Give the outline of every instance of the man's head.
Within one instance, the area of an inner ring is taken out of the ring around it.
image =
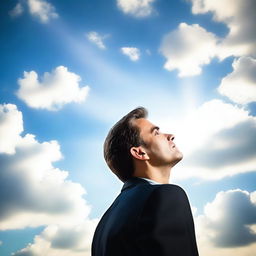
[[[111,170],[124,182],[133,176],[136,163],[141,162],[148,162],[151,166],[160,167],[164,165],[171,167],[173,166],[182,159],[182,153],[177,148],[173,142],[174,136],[170,134],[165,134],[160,132],[159,128],[147,120],[147,111],[144,107],[139,107],[130,112],[115,124],[109,132],[104,143],[104,157]]]
[[[134,168],[133,158],[130,152],[130,148],[134,146],[138,146],[144,143],[141,141],[139,128],[133,124],[134,120],[148,117],[147,116],[147,111],[144,107],[139,107],[130,112],[120,120],[112,127],[107,136],[105,140],[104,147],[104,157],[109,167],[122,181],[126,181],[128,179],[133,176]]]

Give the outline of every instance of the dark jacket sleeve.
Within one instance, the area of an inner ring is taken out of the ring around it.
[[[137,229],[136,240],[141,256],[148,256],[152,255],[165,256],[196,256],[198,255],[195,237],[193,219],[188,199],[183,189],[178,186],[169,184],[167,185],[163,185],[157,186],[148,199],[142,212],[137,224]]]

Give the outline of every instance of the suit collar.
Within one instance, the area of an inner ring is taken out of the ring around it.
[[[122,188],[121,192],[122,192],[127,189],[129,189],[138,185],[145,184],[151,184],[148,181],[141,178],[135,177],[133,177],[131,178],[125,182]]]

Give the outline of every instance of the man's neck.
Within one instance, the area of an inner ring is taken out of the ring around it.
[[[139,177],[146,178],[154,181],[158,183],[164,184],[168,184],[169,182],[170,175],[171,169],[170,167],[166,168],[153,167],[143,170],[143,168],[137,169],[135,170],[134,175],[134,176]]]

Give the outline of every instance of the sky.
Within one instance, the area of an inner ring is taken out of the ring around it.
[[[28,256],[56,256],[89,256],[92,236],[99,219],[119,193],[123,184],[108,168],[104,161],[102,147],[108,131],[121,117],[138,106],[145,106],[149,112],[149,120],[160,127],[161,131],[174,133],[176,144],[185,156],[171,171],[170,183],[179,185],[187,192],[193,213],[200,256],[255,256],[256,246],[256,61],[255,0],[107,0],[11,0],[0,2],[0,45],[1,57],[0,108],[0,255]]]

